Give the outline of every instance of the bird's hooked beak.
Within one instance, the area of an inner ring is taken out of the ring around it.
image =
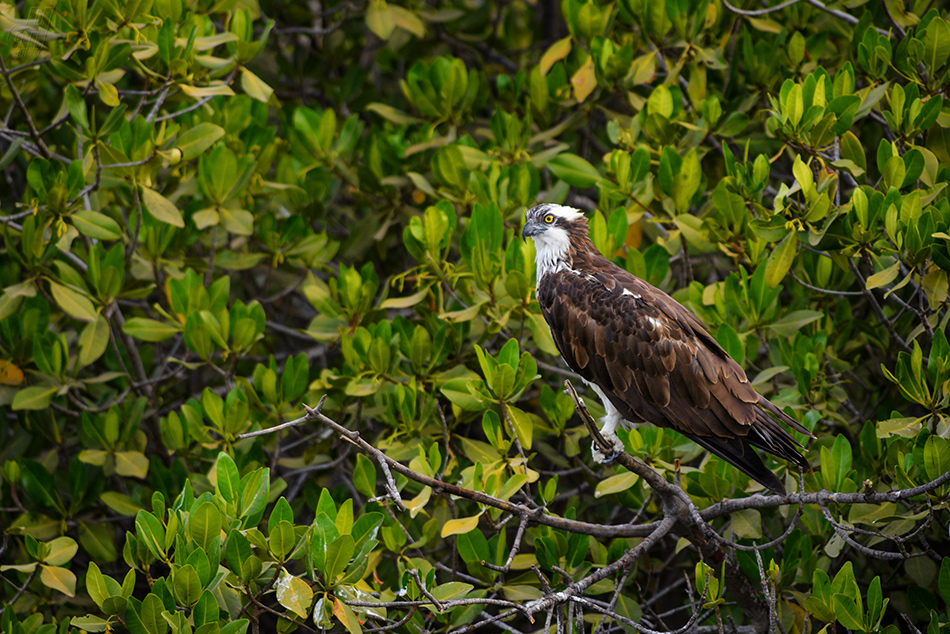
[[[526,242],[527,238],[537,235],[546,229],[546,227],[532,220],[527,220],[522,231],[522,239]]]

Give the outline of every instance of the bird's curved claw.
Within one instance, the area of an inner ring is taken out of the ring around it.
[[[613,448],[612,452],[608,455],[604,453],[600,450],[596,441],[592,441],[592,457],[598,464],[607,465],[613,462],[623,451],[623,446],[620,440],[614,436]],[[606,439],[609,441],[612,439],[608,438]]]

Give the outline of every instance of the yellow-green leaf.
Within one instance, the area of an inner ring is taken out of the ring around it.
[[[382,309],[397,309],[408,308],[414,306],[423,300],[428,295],[428,288],[424,289],[407,297],[397,297],[389,298],[380,303],[379,308]]]
[[[366,12],[365,21],[367,26],[376,36],[385,41],[389,39],[396,27],[395,19],[391,10],[385,0],[372,0],[369,4]]]
[[[443,525],[441,535],[443,538],[455,534],[464,534],[474,530],[477,526],[481,514],[470,517],[453,519],[448,521]]]
[[[52,396],[57,392],[59,388],[55,386],[51,387],[41,386],[31,386],[18,391],[14,397],[11,407],[14,411],[25,410],[40,410],[48,408]]]
[[[220,83],[202,87],[191,86],[186,84],[178,84],[185,94],[196,99],[200,99],[205,97],[222,96],[233,96],[234,92],[227,84]]]
[[[241,84],[242,88],[246,94],[255,99],[264,103],[268,102],[274,91],[270,86],[245,67],[240,68],[242,74],[241,79]]]
[[[798,240],[797,234],[791,232],[779,243],[770,255],[766,263],[765,276],[765,280],[770,288],[776,288],[788,273],[797,252],[796,248]]]
[[[205,229],[217,225],[220,219],[220,215],[215,207],[209,207],[196,212],[192,216],[192,220],[198,229]]]
[[[762,537],[761,528],[761,516],[758,510],[752,509],[747,509],[737,512],[731,515],[733,532],[737,538],[757,538]]]
[[[209,122],[203,122],[194,127],[189,129],[181,134],[179,138],[176,146],[182,155],[182,160],[190,160],[196,158],[213,145],[219,139],[224,136],[225,132],[223,128]]]
[[[572,36],[568,36],[552,44],[543,55],[539,64],[539,70],[542,76],[545,76],[554,64],[558,61],[564,58],[570,53],[572,46]]]
[[[360,624],[352,608],[334,597],[333,602],[333,614],[344,626],[348,630],[349,634],[360,634],[362,631]]]
[[[302,618],[306,619],[309,613],[309,609],[313,598],[313,591],[307,583],[298,577],[283,572],[276,584],[276,595],[279,603],[292,612]]]
[[[74,573],[67,569],[56,566],[41,565],[40,578],[41,582],[48,587],[63,593],[71,597],[75,596],[76,578]]]
[[[866,281],[866,289],[872,289],[882,287],[894,281],[899,273],[899,262],[895,262],[894,264],[868,277]]]
[[[48,542],[49,552],[43,561],[50,566],[60,566],[70,561],[78,550],[78,545],[76,541],[70,537],[66,536],[62,536]]]
[[[115,454],[116,467],[116,471],[119,475],[140,478],[144,479],[148,473],[149,462],[147,458],[142,452],[136,451],[122,451]]]
[[[135,317],[127,320],[123,326],[123,332],[143,341],[154,342],[162,341],[171,337],[180,332],[180,329],[172,325],[152,319]]]
[[[100,499],[104,503],[110,508],[120,514],[125,516],[134,517],[142,507],[135,503],[133,499],[129,496],[115,492],[108,491],[101,494]]]
[[[103,466],[106,462],[110,454],[110,451],[99,449],[86,449],[81,451],[78,456],[79,460],[87,464],[91,464],[97,466]]]
[[[110,331],[107,319],[100,313],[96,320],[86,325],[81,332],[79,339],[79,362],[80,366],[85,366],[92,363],[102,356],[108,345],[110,337]]]
[[[83,210],[73,214],[69,217],[72,223],[80,233],[89,237],[101,240],[117,240],[121,238],[121,230],[117,222],[108,216],[98,212],[90,210]]]
[[[142,197],[144,205],[151,215],[158,220],[180,228],[184,228],[184,222],[180,210],[170,201],[162,195],[148,187],[142,186]]]
[[[382,103],[375,102],[367,105],[364,109],[365,110],[374,112],[388,121],[400,125],[408,125],[422,122],[422,120],[392,106]]]
[[[610,494],[621,492],[633,486],[638,481],[639,476],[633,472],[626,471],[607,478],[599,482],[596,487],[594,495],[598,498]]]
[[[527,450],[532,447],[532,443],[534,422],[527,413],[514,406],[507,406],[508,414],[514,428],[517,437],[523,449]]]
[[[586,60],[571,78],[571,83],[574,89],[574,95],[578,102],[584,102],[593,91],[597,84],[594,65],[592,57],[588,56]]]
[[[227,231],[236,235],[249,236],[253,234],[253,214],[247,210],[238,208],[232,209],[221,207],[219,210],[221,223]]]
[[[95,79],[95,84],[99,91],[99,98],[104,104],[110,107],[118,107],[121,103],[119,99],[117,90],[114,84],[99,79]]]
[[[49,280],[50,290],[54,299],[61,308],[73,318],[84,321],[96,321],[98,315],[91,301],[85,294],[70,287]]]
[[[416,14],[401,6],[394,4],[389,7],[394,24],[419,38],[425,37],[425,26],[421,19]]]

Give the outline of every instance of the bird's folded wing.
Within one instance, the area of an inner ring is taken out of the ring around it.
[[[542,302],[556,342],[567,363],[587,380],[599,384],[624,417],[634,421],[641,420],[673,428],[691,435],[725,437],[745,436],[754,421],[760,396],[754,391],[741,367],[727,355],[695,316],[664,293],[631,275],[581,275],[563,270],[544,282],[553,286],[545,290],[547,302]]]

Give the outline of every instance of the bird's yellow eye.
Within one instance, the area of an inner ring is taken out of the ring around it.
[[[553,223],[555,217],[551,214],[546,214],[543,219],[545,223],[549,224]]]

